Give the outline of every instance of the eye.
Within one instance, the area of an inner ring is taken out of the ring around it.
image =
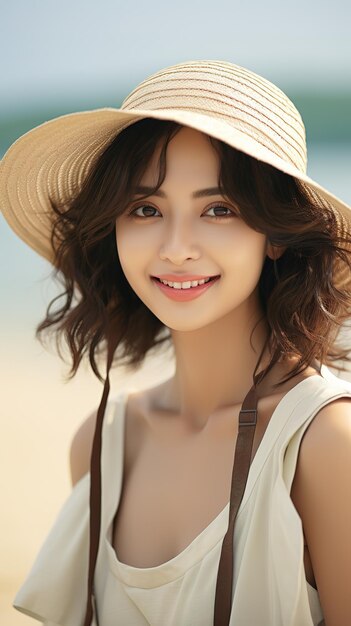
[[[205,212],[205,214],[212,210],[228,211],[228,214],[216,215],[209,215],[210,218],[215,219],[227,219],[233,217],[238,217],[238,212],[233,210],[226,206],[221,204],[217,204],[208,208]],[[148,217],[158,217],[154,214],[148,215],[143,214],[138,216],[137,211],[147,209],[145,210],[158,211],[150,205],[143,204],[136,207],[130,212],[129,211],[128,215],[133,217],[142,219]]]
[[[151,209],[153,211],[157,211],[157,209],[156,209],[150,205],[146,205],[144,204],[136,207],[130,212],[127,214],[130,216],[137,217],[135,218],[155,217],[155,215],[137,215],[136,212],[137,211],[141,209],[145,209],[145,208],[149,210]]]
[[[237,213],[230,209],[230,208],[220,204],[215,204],[217,205],[212,206],[207,209],[206,213],[211,210],[217,211],[216,210],[224,211],[228,211],[229,213],[221,215],[215,215],[213,216],[209,215],[214,219],[223,219],[227,218],[236,217]]]

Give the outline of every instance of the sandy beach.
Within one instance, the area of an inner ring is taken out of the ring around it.
[[[2,504],[0,546],[1,559],[0,572],[0,625],[5,626],[17,626],[39,623],[11,607],[13,598],[27,575],[38,551],[71,489],[68,452],[71,440],[75,431],[88,414],[98,406],[103,386],[85,366],[70,383],[63,383],[65,368],[56,355],[46,352],[34,338],[30,329],[20,331],[13,328],[3,340],[0,373],[2,384],[1,436],[2,448],[0,459]],[[173,374],[172,362],[152,359],[138,373],[126,375],[117,370],[111,374],[111,397],[123,388],[136,389],[155,385]]]

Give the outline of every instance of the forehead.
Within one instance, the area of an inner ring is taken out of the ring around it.
[[[177,133],[169,142],[166,151],[166,174],[165,181],[171,179],[182,179],[183,183],[192,183],[196,184],[196,181],[207,180],[211,180],[214,186],[217,182],[219,173],[220,163],[219,157],[216,151],[212,145],[207,135],[189,127],[182,127]],[[160,142],[156,148],[154,153],[146,168],[141,182],[145,184],[156,184],[159,170],[159,160],[163,142]]]

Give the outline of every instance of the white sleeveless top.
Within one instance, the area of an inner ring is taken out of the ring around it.
[[[304,433],[318,411],[330,401],[343,397],[351,397],[351,383],[335,376],[323,365],[322,376],[315,375],[303,380],[285,394],[273,413],[250,467],[246,487],[236,520],[234,532],[234,577],[230,626],[316,626],[323,618],[318,592],[306,581],[303,559],[303,532],[302,523],[290,497],[300,444]],[[222,543],[229,522],[229,503],[209,525],[177,556],[159,566],[147,568],[132,567],[120,561],[112,547],[112,524],[121,497],[124,441],[124,412],[129,391],[123,390],[108,402],[103,428],[102,459],[102,511],[100,543],[95,576],[95,588],[99,626],[213,626],[213,618],[216,581]],[[46,626],[82,626],[85,614],[89,544],[89,472],[75,486],[62,508],[13,604],[14,608],[40,621]]]

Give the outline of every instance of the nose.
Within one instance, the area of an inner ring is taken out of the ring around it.
[[[176,220],[178,222],[168,225],[163,234],[164,239],[160,248],[160,258],[163,260],[167,259],[175,265],[181,265],[184,260],[191,258],[195,259],[199,258],[200,252],[199,246],[196,237],[187,220]]]

